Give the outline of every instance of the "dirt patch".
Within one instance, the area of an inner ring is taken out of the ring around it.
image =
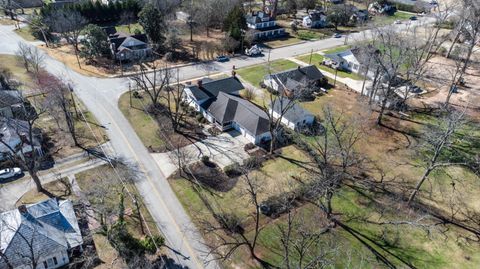
[[[431,59],[426,68],[427,72],[426,75],[428,93],[423,96],[418,100],[413,100],[413,103],[423,103],[429,106],[438,107],[444,103],[447,97],[453,76],[455,67],[455,63],[453,60],[438,56]],[[465,86],[460,86],[457,93],[452,95],[450,103],[455,106],[460,107],[466,106],[468,109],[468,114],[476,119],[480,119],[480,63],[474,61],[472,65],[467,70],[464,76]]]

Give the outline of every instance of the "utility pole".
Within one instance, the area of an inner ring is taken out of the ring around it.
[[[312,58],[313,54],[313,49],[311,49],[311,51],[309,61],[309,65],[311,65]]]

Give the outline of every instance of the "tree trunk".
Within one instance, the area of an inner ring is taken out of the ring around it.
[[[37,172],[32,169],[28,169],[28,172],[35,184],[37,192],[44,192],[45,190],[42,185],[41,182],[40,178],[38,177]]]
[[[417,184],[414,190],[411,194],[409,198],[408,202],[409,206],[411,203],[415,198],[419,190],[424,182],[428,177],[429,175],[433,170],[432,166],[428,167],[424,174],[420,180]]]
[[[447,58],[449,58],[452,51],[459,38],[460,34],[460,31],[457,31],[457,34],[456,34],[454,39],[446,55],[444,56]]]

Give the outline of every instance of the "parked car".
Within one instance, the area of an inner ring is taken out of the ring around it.
[[[412,21],[416,21],[417,19],[417,17],[415,16],[411,16],[409,19]]]
[[[22,175],[23,173],[21,169],[17,167],[13,167],[15,168],[8,168],[0,170],[0,180],[10,179],[11,178]]]
[[[339,33],[336,33],[332,36],[335,38],[340,38],[343,36]]]
[[[224,55],[219,55],[221,56],[217,56],[216,59],[217,62],[225,62],[229,61],[229,58],[228,57]]]
[[[400,20],[396,20],[395,19],[394,24],[402,24],[402,21]]]
[[[258,56],[262,54],[262,49],[256,45],[253,46],[249,49],[245,49],[245,54],[249,56]]]

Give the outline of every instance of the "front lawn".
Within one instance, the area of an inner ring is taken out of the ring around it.
[[[403,21],[408,20],[412,16],[414,16],[410,13],[409,13],[401,11],[398,11],[393,14],[394,15],[389,16],[385,15],[380,15],[374,16],[373,21],[378,24],[382,25],[391,24],[397,20]]]
[[[317,53],[311,55],[309,54],[297,57],[296,59],[297,59],[303,62],[308,63],[314,64],[321,70],[327,71],[328,72],[332,74],[335,74],[336,70],[334,69],[321,64],[325,57]],[[337,72],[337,76],[344,78],[350,78],[356,80],[363,80],[363,77],[357,74],[338,70]]]
[[[239,69],[237,70],[237,74],[247,81],[252,85],[258,88],[261,81],[262,82],[265,76],[271,73],[275,73],[283,71],[297,67],[297,64],[291,61],[287,60],[278,60],[269,63],[271,64],[265,64],[257,65],[250,67]]]
[[[130,24],[130,32],[128,25],[121,25],[115,26],[115,27],[117,31],[118,32],[128,33],[132,34],[136,32],[134,31],[138,29],[138,30],[143,33],[143,27],[138,23],[132,23],[134,24]]]

